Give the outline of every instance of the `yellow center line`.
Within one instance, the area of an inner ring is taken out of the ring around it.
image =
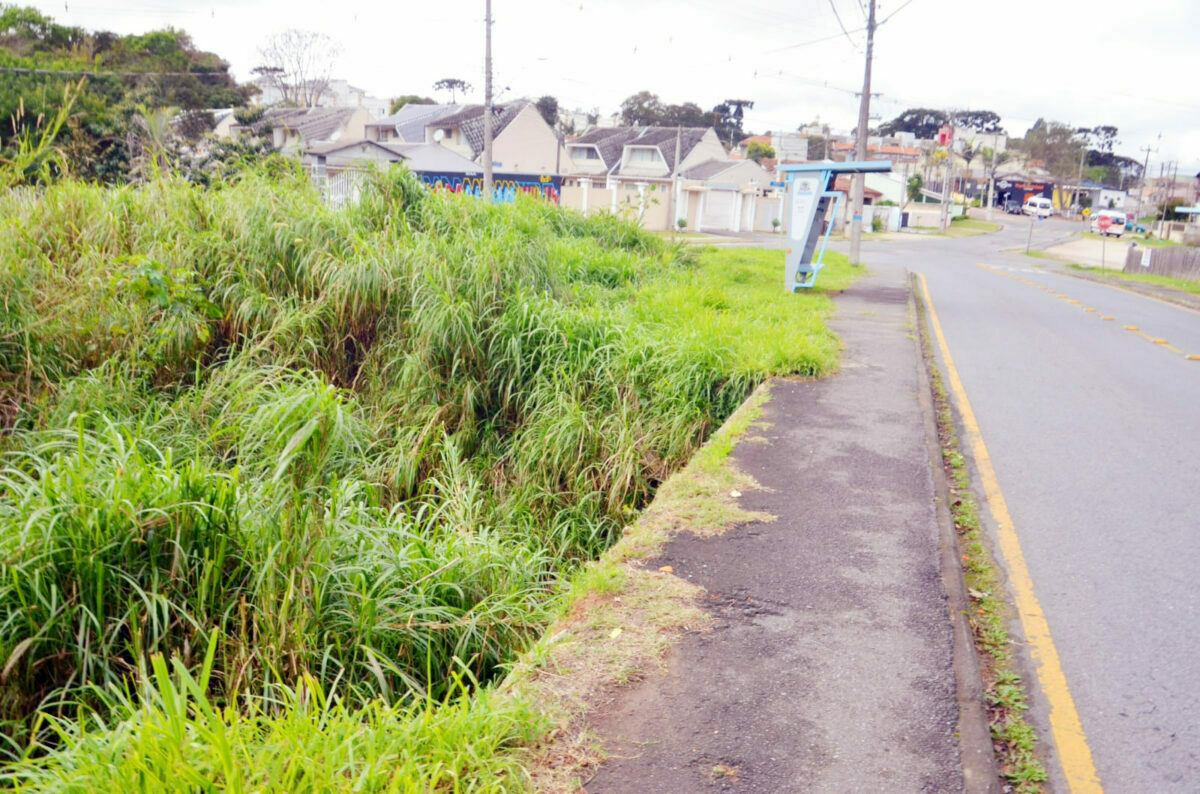
[[[1065,777],[1072,792],[1103,792],[1087,739],[1065,676],[1045,614],[1036,596],[1033,581],[1024,557],[1017,531],[1001,489],[978,423],[951,355],[924,276],[918,273],[933,329],[981,482],[990,512],[997,526],[997,539],[1009,571],[1014,600],[1042,689],[1050,706],[1049,721]]]
[[[1052,288],[1044,286],[982,263],[977,263],[978,267],[992,273],[1037,287],[1061,299],[1067,300],[1070,304],[1083,306],[1079,300],[1070,299],[1065,293],[1059,293]],[[1174,353],[1183,355],[1183,351],[1169,344],[1167,340],[1151,336],[1141,331],[1138,326],[1126,325],[1125,330],[1138,333],[1137,335]],[[1113,316],[1103,315],[1099,318],[1104,321],[1113,321]],[[1098,312],[1095,308],[1085,308],[1084,312],[1093,313]],[[1200,360],[1188,354],[1188,360]],[[1102,284],[1100,286],[1110,286]],[[1137,295],[1141,293],[1131,293]],[[1153,300],[1159,299],[1149,298]]]

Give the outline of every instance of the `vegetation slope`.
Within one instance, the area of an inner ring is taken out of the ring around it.
[[[405,172],[376,175],[354,208],[329,210],[301,173],[275,169],[205,189],[167,177],[139,187],[102,187],[70,181],[0,194],[0,638],[0,711],[7,785],[48,790],[343,790],[484,789],[522,785],[510,748],[537,733],[532,711],[486,686],[544,627],[573,571],[609,545],[653,493],[764,377],[779,373],[822,374],[835,366],[838,342],[821,322],[831,303],[822,294],[784,295],[777,251],[694,256],[609,215],[589,218],[529,199],[507,208],[429,192]],[[825,273],[835,283],[849,272],[832,266]]]

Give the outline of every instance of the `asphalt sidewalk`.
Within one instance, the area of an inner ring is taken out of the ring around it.
[[[783,380],[775,383],[755,440],[741,440],[733,456],[738,466],[766,487],[742,495],[743,507],[777,515],[776,522],[743,526],[713,538],[677,535],[651,565],[666,565],[705,588],[715,630],[686,636],[669,652],[668,671],[628,686],[591,723],[611,758],[586,785],[587,792],[920,792],[990,790],[996,777],[978,776],[979,742],[967,752],[966,779],[959,737],[959,688],[956,680],[954,626],[942,574],[942,556],[949,547],[930,452],[932,426],[902,268],[865,278],[840,298],[834,327],[846,343],[841,374],[818,382]]]

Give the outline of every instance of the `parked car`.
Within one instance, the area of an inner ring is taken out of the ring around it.
[[[1053,205],[1050,199],[1036,196],[1028,199],[1022,208],[1022,212],[1027,215],[1041,217],[1049,217],[1053,212]]]
[[[1014,199],[1009,199],[1004,202],[1004,206],[1003,208],[1005,213],[1018,215],[1022,214],[1022,206],[1020,202]]]
[[[1100,210],[1093,215],[1091,220],[1090,229],[1093,233],[1109,236],[1121,237],[1126,230],[1127,216],[1121,210]],[[1111,222],[1107,229],[1101,229],[1101,218],[1108,218]]]

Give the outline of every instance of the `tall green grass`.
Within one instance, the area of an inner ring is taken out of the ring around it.
[[[99,759],[175,753],[157,738],[182,729],[212,752],[239,741],[245,753],[311,719],[329,742],[362,731],[395,749],[385,733],[453,707],[464,680],[486,683],[540,631],[564,577],[603,548],[760,380],[775,373],[821,374],[836,363],[837,342],[820,321],[830,304],[824,295],[783,296],[777,252],[691,254],[610,216],[589,218],[529,199],[509,208],[430,193],[405,172],[376,175],[359,205],[339,212],[326,208],[301,174],[274,171],[206,189],[167,179],[140,187],[104,188],[72,182],[0,196],[0,453],[0,723],[16,764],[11,780],[121,788],[126,762],[102,779]],[[317,713],[296,704],[316,692],[329,693]],[[168,689],[191,680],[184,704]]]

